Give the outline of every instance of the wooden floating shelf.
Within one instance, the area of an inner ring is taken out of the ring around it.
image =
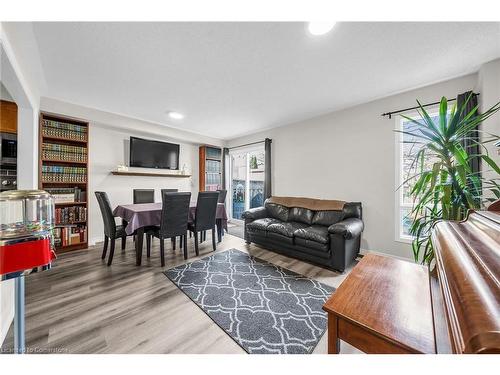
[[[158,177],[170,177],[185,178],[190,177],[192,176],[187,174],[167,173],[161,173],[143,172],[113,171],[111,171],[111,174],[115,175],[128,176],[137,176]]]

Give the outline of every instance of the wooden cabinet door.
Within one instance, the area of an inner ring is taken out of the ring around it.
[[[12,102],[0,100],[0,132],[14,133],[15,135],[17,132],[17,105]]]

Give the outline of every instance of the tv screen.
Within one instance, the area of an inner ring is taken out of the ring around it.
[[[143,139],[135,137],[130,137],[130,166],[133,167],[154,168],[169,169],[179,169],[179,145],[175,144],[157,141]]]

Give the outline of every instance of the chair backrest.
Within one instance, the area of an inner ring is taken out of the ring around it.
[[[160,228],[160,236],[168,238],[186,234],[187,231],[191,194],[190,192],[165,192],[162,196],[162,208]]]
[[[226,198],[227,194],[227,190],[223,189],[219,189],[221,190],[216,190],[219,192],[218,203],[225,203]]]
[[[194,224],[196,231],[207,230],[214,228],[215,224],[219,192],[215,191],[206,191],[204,192],[199,192],[197,201],[197,205]]]
[[[116,232],[116,225],[107,193],[103,192],[96,191],[95,194],[98,201],[102,216],[104,224],[104,234],[109,237],[113,238]]]
[[[163,197],[164,193],[169,192],[178,192],[178,189],[161,189],[161,196],[163,200]]]
[[[154,189],[134,189],[133,192],[133,203],[135,204],[148,203],[154,203]]]

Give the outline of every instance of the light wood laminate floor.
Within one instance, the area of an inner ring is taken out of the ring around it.
[[[121,250],[118,240],[112,267],[107,267],[101,259],[102,243],[85,250],[60,255],[50,271],[31,275],[26,278],[26,342],[28,351],[47,353],[213,353],[246,353],[194,303],[169,280],[162,274],[163,270],[185,263],[181,250],[172,251],[170,241],[166,241],[166,267],[161,268],[159,256],[159,241],[154,239],[151,258],[146,258],[144,250],[143,263],[139,268],[135,264],[135,255],[132,238],[128,237],[125,251]],[[271,252],[253,244],[248,245],[240,238],[226,234],[217,248],[217,252],[235,248],[265,260],[335,287],[339,285],[348,273],[341,274]],[[200,245],[200,258],[212,254],[210,237],[207,233],[207,240]],[[327,353],[326,333],[313,353]],[[12,326],[3,345],[4,350],[13,347]],[[188,241],[189,257],[188,262],[195,260],[193,240]],[[341,352],[351,353],[357,350],[342,342]]]

